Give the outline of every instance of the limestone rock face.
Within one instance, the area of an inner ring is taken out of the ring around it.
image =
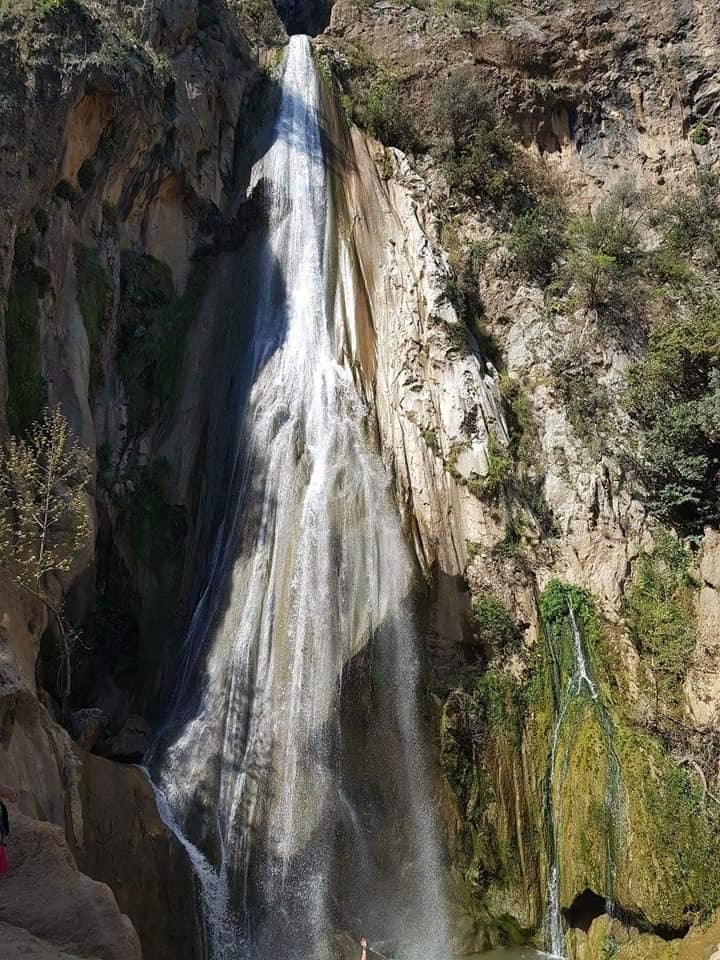
[[[401,154],[388,151],[353,130],[351,141],[338,146],[353,153],[344,182],[344,201],[349,230],[347,259],[359,274],[356,284],[368,304],[368,329],[360,332],[360,341],[349,345],[351,356],[375,409],[381,446],[394,471],[398,500],[423,571],[436,564],[451,577],[461,572],[466,564],[467,541],[490,537],[494,525],[467,484],[481,481],[486,473],[489,436],[508,442],[495,370],[484,366],[471,334],[466,333],[447,297],[448,266],[438,243],[438,226],[429,192]],[[382,181],[377,163],[391,163],[396,175]],[[355,302],[344,307],[362,316]]]
[[[23,816],[12,803],[9,808],[12,827],[12,842],[9,848],[11,870],[3,880],[3,894],[0,906],[0,920],[22,928],[69,953],[108,960],[141,960],[140,942],[130,920],[120,913],[110,888],[80,873],[65,840],[64,831],[59,827]]]

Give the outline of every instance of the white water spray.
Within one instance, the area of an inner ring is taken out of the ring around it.
[[[341,365],[343,331],[328,310],[330,284],[344,265],[331,262],[334,226],[323,146],[319,81],[307,37],[293,36],[289,44],[272,147],[255,173],[269,196],[267,245],[260,260],[249,393],[235,454],[232,495],[186,643],[185,665],[173,712],[151,760],[153,774],[169,804],[168,818],[202,860],[217,865],[217,894],[239,918],[249,955],[261,957],[328,956],[333,929],[352,929],[432,960],[446,957],[448,937],[441,856],[424,751],[418,695],[418,640],[406,602],[414,573],[383,464],[367,440],[365,408],[348,370]],[[218,911],[221,937],[210,938],[210,957],[225,960],[245,955],[240,936],[228,947],[225,931],[235,929],[226,909]],[[354,702],[346,701],[352,677]]]

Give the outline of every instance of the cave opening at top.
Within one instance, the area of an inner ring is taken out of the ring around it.
[[[315,36],[323,32],[329,23],[331,11],[334,0],[273,0],[277,12],[284,24],[289,35],[304,34]]]

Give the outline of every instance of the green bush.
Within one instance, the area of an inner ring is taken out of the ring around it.
[[[717,496],[718,458],[720,454],[720,434],[718,430],[718,409],[720,394],[717,371],[720,367],[720,300],[705,298],[683,313],[663,319],[651,328],[646,357],[628,369],[626,398],[629,408],[647,428],[642,447],[642,467],[649,491],[651,508],[662,518],[689,532],[699,532],[706,522],[716,522],[720,514]]]
[[[385,145],[393,146],[410,153],[417,147],[417,136],[408,107],[407,92],[401,78],[395,74],[380,70],[356,100],[352,102],[351,109],[352,120]]]
[[[542,199],[536,207],[520,215],[513,223],[509,237],[509,244],[515,255],[521,270],[532,279],[546,281],[552,276],[567,245],[566,228],[566,213],[564,205],[558,198]]]
[[[78,195],[76,190],[68,180],[64,179],[59,181],[54,190],[54,197],[72,204],[77,200]]]
[[[439,136],[439,154],[450,186],[471,198],[490,203],[507,213],[518,215],[532,209],[537,200],[538,186],[536,173],[532,165],[516,147],[510,130],[500,119],[471,67],[464,65],[457,68],[435,93],[432,114]]]
[[[682,698],[682,686],[697,639],[696,620],[693,601],[694,582],[689,573],[691,558],[676,539],[667,533],[661,532],[656,535],[656,543],[652,552],[643,552],[635,565],[632,584],[625,598],[625,610],[629,630],[640,655],[656,678],[658,696],[667,708],[674,711],[678,709]]]
[[[599,382],[595,364],[591,361],[584,343],[580,341],[574,341],[554,357],[550,366],[550,370],[553,386],[561,400],[569,421],[578,436],[587,442],[602,441],[605,426],[611,414],[611,406],[606,388]]]
[[[690,135],[692,142],[698,145],[704,146],[709,144],[711,137],[708,129],[704,122],[701,121],[692,128]]]
[[[441,12],[449,12],[463,26],[471,26],[482,23],[491,22],[502,25],[506,22],[509,9],[508,0],[442,0],[438,5]]]
[[[95,163],[93,159],[89,158],[84,161],[80,167],[77,176],[78,182],[82,190],[86,191],[90,189],[95,180],[96,174]]]
[[[470,142],[477,126],[481,123],[491,123],[494,119],[494,108],[478,81],[475,69],[470,64],[463,64],[456,68],[447,79],[434,90],[432,105],[432,118],[437,128],[449,138],[454,150],[461,150]]]
[[[639,228],[642,211],[638,209],[637,197],[626,184],[621,184],[602,201],[595,212],[571,221],[568,233],[569,253],[567,266],[569,279],[576,290],[582,304],[591,309],[602,310],[612,301],[625,302],[640,255]]]
[[[491,433],[488,438],[488,443],[486,452],[487,462],[487,473],[479,480],[479,492],[483,497],[496,498],[503,492],[505,485],[512,474],[513,462],[506,447]]]
[[[502,601],[495,595],[491,593],[483,593],[473,599],[472,607],[474,628],[480,642],[494,654],[504,655],[517,646],[520,638],[519,631]]]
[[[447,296],[464,326],[469,329],[477,342],[482,358],[498,366],[500,362],[500,352],[497,342],[484,323],[484,305],[479,294],[479,274],[486,251],[482,244],[474,244],[460,255],[455,255],[450,258],[451,271],[447,278]],[[469,347],[463,330],[460,342],[460,333],[456,334],[458,340],[457,347],[467,352]]]
[[[691,192],[678,192],[671,198],[670,202],[657,211],[653,219],[662,234],[663,246],[686,256],[703,256],[712,263],[716,264],[720,255],[720,179],[716,173],[705,172],[699,175],[697,189]]]
[[[37,208],[34,213],[34,218],[35,224],[40,234],[45,234],[49,225],[49,216],[47,212],[44,208]]]

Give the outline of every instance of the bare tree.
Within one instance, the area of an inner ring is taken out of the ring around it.
[[[91,460],[87,451],[72,434],[68,423],[59,409],[47,409],[31,430],[26,440],[11,437],[0,460],[0,564],[17,584],[42,602],[56,623],[60,644],[60,664],[58,684],[63,713],[67,711],[72,681],[72,652],[77,639],[76,631],[71,630],[64,616],[64,593],[59,575],[69,571],[73,563],[85,548],[91,535],[90,514],[86,490],[90,477]]]

